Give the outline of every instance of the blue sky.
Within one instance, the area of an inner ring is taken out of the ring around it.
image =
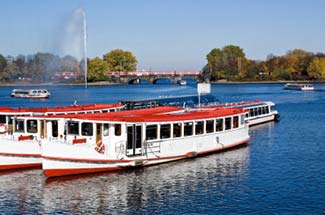
[[[83,8],[87,17],[88,43],[88,56],[91,58],[102,55],[114,49],[118,48],[130,51],[138,58],[138,69],[165,70],[200,70],[206,63],[206,55],[214,48],[220,48],[230,44],[237,45],[244,49],[247,59],[264,60],[268,54],[281,55],[294,48],[299,48],[312,52],[325,52],[325,1],[317,0],[304,1],[284,0],[154,0],[0,0],[0,53],[4,55],[33,54],[39,52],[50,52],[62,55],[62,46],[72,44],[68,42],[63,43],[62,38],[67,34],[66,25],[71,21],[73,12],[79,8]]]

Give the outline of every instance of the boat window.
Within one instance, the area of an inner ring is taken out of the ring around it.
[[[184,125],[184,136],[191,136],[193,133],[193,122],[185,122]]]
[[[204,132],[204,121],[196,121],[195,124],[195,134],[197,135],[205,133]]]
[[[103,136],[109,136],[109,124],[104,124],[103,127]]]
[[[84,122],[82,123],[81,124],[81,134],[84,136],[92,136],[93,134],[93,125],[92,123]]]
[[[115,109],[110,109],[110,112],[115,112]]]
[[[109,111],[107,110],[102,110],[102,113],[107,113]]]
[[[206,120],[206,133],[213,133],[214,131],[214,120]]]
[[[160,139],[164,139],[172,137],[171,136],[171,125],[169,124],[162,124],[164,125],[160,125]]]
[[[94,111],[94,113],[100,113],[100,111]]]
[[[182,133],[182,123],[174,123],[173,126],[173,137],[181,137]]]
[[[273,104],[271,107],[270,105],[271,111],[275,111],[275,106]]]
[[[13,119],[12,116],[8,116],[8,123],[6,124],[12,124],[13,122],[12,123]]]
[[[157,125],[147,125],[146,128],[146,140],[152,140],[157,139]]]
[[[27,120],[27,132],[30,133],[37,133],[37,120]]]
[[[115,132],[114,131],[115,135],[116,136],[121,136],[121,124],[115,124],[115,130],[114,128]]]
[[[261,107],[261,115],[264,114],[265,114],[265,107],[263,107],[265,106]]]
[[[249,109],[249,113],[250,117],[253,117],[254,116],[254,112],[253,108],[251,109]]]
[[[258,110],[258,115],[261,115],[262,113],[261,107],[259,107]]]
[[[238,116],[234,116],[233,119],[233,128],[238,128],[239,124],[239,117]]]
[[[68,134],[77,135],[79,135],[79,123],[74,121],[69,121],[68,124]]]
[[[225,130],[227,130],[231,129],[231,117],[227,117],[226,119],[225,117]]]
[[[15,121],[15,132],[24,132],[24,120],[18,119],[16,120]]]
[[[216,132],[221,131],[223,131],[223,118],[218,118],[220,119],[216,119]]]
[[[52,136],[54,137],[58,137],[58,121],[52,121]]]
[[[0,115],[0,123],[4,123],[5,125],[6,121],[6,116],[4,115]]]
[[[254,116],[257,116],[258,115],[258,111],[257,108],[254,108]]]
[[[242,114],[240,119],[240,123],[242,126],[245,122],[245,116],[246,115]]]

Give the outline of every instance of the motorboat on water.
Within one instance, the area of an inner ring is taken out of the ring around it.
[[[182,79],[181,79],[177,81],[178,85],[182,86],[186,86],[187,85],[187,81]]]
[[[284,89],[289,90],[297,90],[308,91],[312,91],[314,90],[314,86],[311,84],[295,83],[287,83],[286,85],[285,83]]]
[[[51,95],[49,91],[46,89],[14,89],[13,91],[12,89],[11,97],[20,98],[24,98],[41,99],[47,99]]]
[[[44,131],[48,137],[53,133],[52,120],[58,120],[59,133],[63,133],[64,127],[66,132],[61,138],[47,138],[42,142],[42,167],[45,175],[49,177],[106,171],[119,170],[136,167],[143,167],[201,155],[231,148],[248,142],[250,138],[248,131],[248,125],[245,119],[246,110],[238,108],[192,109],[185,109],[178,107],[158,107],[148,109],[132,110],[107,114],[101,116],[94,114],[87,114],[58,118],[46,116],[39,119],[44,121]]]
[[[41,166],[41,161],[40,157],[41,155],[40,144],[42,139],[46,137],[44,131],[45,123],[32,118],[36,116],[62,116],[79,114],[102,113],[116,112],[123,109],[125,105],[119,104],[90,104],[88,105],[78,105],[54,107],[28,108],[18,108],[0,107],[0,170]],[[53,121],[50,128],[54,129],[59,125]],[[57,132],[53,132],[51,137],[53,138],[59,135]],[[17,118],[25,116],[24,120]]]

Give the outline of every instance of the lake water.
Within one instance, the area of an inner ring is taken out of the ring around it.
[[[263,124],[250,129],[252,140],[245,146],[223,152],[156,166],[119,172],[47,179],[40,169],[0,172],[0,214],[325,214],[325,84],[315,84],[317,91],[308,92],[283,90],[283,84],[239,84],[223,85],[212,85],[212,94],[224,102],[251,100],[270,100],[276,103],[281,116],[280,122]],[[47,87],[53,95],[47,100],[30,100],[10,98],[9,94],[14,87],[0,87],[0,106],[27,107],[69,105],[76,100],[78,104],[97,103],[110,103],[125,99],[140,99],[162,96],[196,94],[196,85],[181,86],[169,84],[158,85],[136,85],[90,86],[86,89],[81,86],[55,86]]]

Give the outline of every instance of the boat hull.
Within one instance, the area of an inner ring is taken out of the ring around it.
[[[42,160],[41,159],[41,152],[40,147],[37,141],[19,141],[2,139],[0,145],[0,170],[6,170],[23,168],[27,168],[36,167],[40,168]]]
[[[90,150],[86,147],[78,147],[71,145],[57,143],[45,142],[42,146],[42,166],[44,174],[48,177],[53,177],[89,173],[113,171],[139,167],[144,167],[183,159],[190,158],[228,149],[246,143],[251,139],[248,135],[240,136],[238,133],[237,138],[234,139],[228,136],[220,137],[222,143],[211,141],[216,139],[215,134],[208,138],[193,140],[183,140],[178,143],[166,144],[166,146],[161,146],[161,148],[181,148],[181,145],[191,145],[191,147],[184,148],[175,153],[174,150],[167,152],[163,152],[158,155],[154,154],[143,156],[136,156],[110,157],[106,155],[100,155],[93,150]],[[206,142],[209,138],[210,142]],[[60,155],[60,157],[54,156],[56,155]],[[244,133],[239,131],[240,134]]]

